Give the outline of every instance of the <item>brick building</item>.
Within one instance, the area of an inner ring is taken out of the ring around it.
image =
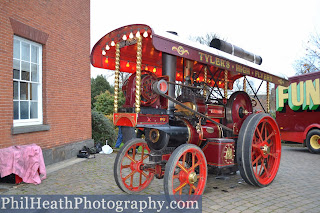
[[[34,143],[42,147],[46,164],[49,164],[72,157],[85,145],[92,146],[93,142],[91,134],[91,122],[90,63],[89,59],[90,51],[90,0],[72,0],[64,1],[42,0],[21,1],[1,0],[0,5],[0,116],[0,148],[16,145],[22,145]]]

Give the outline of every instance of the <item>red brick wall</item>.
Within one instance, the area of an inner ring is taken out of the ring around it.
[[[36,0],[24,1],[1,0],[0,3],[0,148],[16,145],[35,143],[39,145],[43,148],[49,148],[75,142],[86,140],[91,138],[91,131],[90,64],[89,58],[90,52],[90,0],[52,0],[40,1]],[[46,131],[13,135],[11,133],[11,129],[13,125],[13,84],[12,63],[13,37],[14,33],[10,22],[10,18],[43,32],[49,35],[47,40],[43,47],[43,70],[42,74],[43,86],[43,123],[51,126],[50,130]]]

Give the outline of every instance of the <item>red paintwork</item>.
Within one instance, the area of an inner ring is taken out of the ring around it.
[[[188,129],[188,139],[187,143],[194,144],[198,146],[199,146],[208,138],[217,138],[221,136],[221,133],[219,128],[217,125],[210,122],[207,122],[206,125],[201,125],[201,126],[198,132],[195,127],[192,126],[188,120],[184,119],[182,119],[187,127]]]
[[[168,123],[169,121],[169,116],[167,115],[147,114],[126,113],[125,113],[114,113],[113,117],[114,125],[117,126],[125,126],[134,127],[138,124],[143,125],[163,125]]]
[[[231,139],[215,139],[207,142],[206,146],[202,149],[206,157],[207,161],[208,164],[211,165],[219,167],[227,166],[231,166],[234,165],[234,161],[235,147],[235,141]],[[232,151],[232,159],[228,159],[224,156],[226,156],[227,149],[229,149],[229,147]]]
[[[137,123],[137,114],[135,113],[114,113],[113,116],[113,122],[115,126],[124,126],[135,127]]]
[[[211,118],[224,118],[225,116],[225,110],[224,106],[219,105],[207,104],[207,116]]]
[[[163,125],[168,123],[169,121],[169,116],[167,115],[148,114],[147,114],[139,114],[137,124],[144,125]]]
[[[285,141],[290,141],[294,142],[303,143],[306,138],[306,136],[310,129],[315,128],[320,129],[320,107],[316,110],[306,111],[308,110],[302,111],[293,111],[290,107],[286,102],[283,112],[276,112],[276,119],[280,129],[281,135],[281,139]],[[320,77],[320,72],[311,73],[292,77],[288,78],[290,83],[316,79]]]

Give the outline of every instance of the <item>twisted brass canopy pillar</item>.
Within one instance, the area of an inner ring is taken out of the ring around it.
[[[118,111],[118,105],[119,89],[119,84],[120,68],[120,45],[118,44],[116,44],[116,51],[115,68],[115,72],[114,93],[114,113],[117,113]]]
[[[228,88],[228,72],[226,69],[224,72],[224,98],[227,99],[228,91],[227,92]]]
[[[137,52],[136,69],[136,81],[135,98],[135,112],[138,113],[139,113],[141,109],[140,110],[141,96],[141,70],[142,52],[142,38],[143,37],[139,36],[137,42]]]
[[[207,94],[207,89],[206,91],[207,87],[206,85],[207,83],[207,67],[208,66],[204,67],[204,80],[203,91],[203,95],[206,100]]]

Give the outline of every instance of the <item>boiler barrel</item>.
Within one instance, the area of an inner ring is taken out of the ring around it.
[[[261,65],[262,61],[262,60],[261,56],[257,55],[256,55],[241,48],[225,41],[215,38],[211,41],[210,46],[211,47],[212,47],[220,50],[227,53],[231,54],[249,61],[259,65]]]

